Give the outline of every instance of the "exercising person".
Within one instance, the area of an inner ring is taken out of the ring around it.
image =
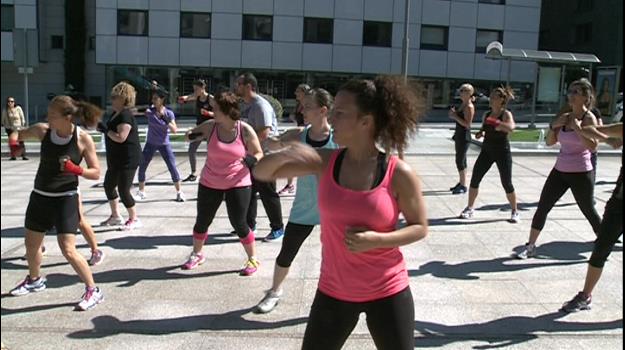
[[[467,192],[466,181],[467,157],[467,153],[471,140],[471,124],[475,115],[474,98],[474,94],[475,90],[471,84],[465,83],[459,87],[459,92],[462,103],[457,110],[453,105],[449,111],[449,117],[455,121],[455,129],[453,137],[455,145],[455,162],[459,176],[459,181],[455,186],[450,188],[451,194],[461,194]],[[400,154],[403,156],[403,147]]]

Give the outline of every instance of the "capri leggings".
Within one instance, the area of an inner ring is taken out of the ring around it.
[[[304,337],[302,350],[337,350],[341,348],[359,320],[359,314],[365,312],[367,326],[378,350],[414,350],[414,305],[410,288],[408,287],[402,291],[394,295],[374,301],[358,303],[338,300],[317,291],[311,309]]]
[[[139,169],[138,178],[139,182],[145,182],[146,178],[146,172],[147,168],[151,161],[153,157],[155,152],[158,151],[162,157],[166,164],[171,176],[171,178],[174,183],[180,181],[179,173],[176,167],[176,162],[174,153],[170,144],[158,145],[154,145],[146,142],[142,154],[142,160]]]
[[[499,172],[501,183],[507,194],[515,192],[515,190],[512,184],[512,160],[511,153],[509,148],[494,149],[482,148],[482,149],[474,165],[471,180],[470,187],[478,189],[483,178],[493,164],[496,163]]]
[[[189,161],[191,169],[191,173],[195,174],[196,170],[196,166],[197,158],[196,154],[198,149],[202,142],[202,140],[198,140],[200,141],[190,142],[189,144],[188,151]]]
[[[225,200],[230,223],[235,230],[240,239],[246,238],[251,231],[246,222],[246,216],[251,194],[251,187],[246,187],[234,188],[226,190],[220,190],[209,188],[199,183],[198,188],[197,211],[196,221],[194,227],[194,234],[205,234],[213,220],[219,207],[225,196]]]
[[[622,184],[622,176],[620,181],[606,205],[604,214],[599,231],[589,263],[592,267],[603,268],[618,239],[622,235],[623,229],[622,213],[623,209]]]
[[[112,167],[107,169],[104,181],[104,188],[108,200],[114,200],[120,197],[122,202],[126,208],[131,208],[135,206],[135,201],[131,194],[131,189],[134,177],[137,170],[137,166],[130,168],[118,168]],[[117,190],[119,190],[119,196],[117,191]]]
[[[310,234],[314,228],[314,225],[304,225],[291,222],[288,222],[286,228],[280,252],[276,260],[276,264],[281,267],[286,268],[290,267],[302,244]]]
[[[455,146],[455,163],[458,171],[464,171],[467,167],[467,152],[469,148],[470,143],[465,137],[460,136],[454,138]]]
[[[601,218],[597,212],[593,204],[594,188],[592,181],[592,171],[577,173],[564,173],[553,168],[544,185],[540,198],[537,209],[532,221],[531,227],[539,231],[543,229],[548,214],[556,203],[563,195],[570,188],[577,203],[580,209],[592,227],[594,233],[598,233],[601,222]]]

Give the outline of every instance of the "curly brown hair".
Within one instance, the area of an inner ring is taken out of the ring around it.
[[[222,112],[227,116],[233,120],[239,120],[241,115],[239,107],[240,98],[237,95],[231,92],[223,92],[216,95],[214,99],[220,110]]]
[[[419,121],[424,115],[425,107],[421,85],[412,86],[405,83],[402,77],[394,76],[379,76],[372,80],[364,80],[356,79],[348,81],[339,90],[354,94],[356,98],[356,103],[361,116],[368,115],[373,115],[375,125],[374,138],[384,149],[388,154],[393,150],[405,150],[409,139],[418,129]]]
[[[510,86],[500,86],[496,88],[494,88],[491,92],[491,94],[495,93],[496,94],[503,100],[503,107],[504,107],[511,101],[515,99],[515,96],[513,90]]]
[[[81,125],[85,125],[89,127],[93,127],[98,124],[103,114],[103,110],[93,104],[83,101],[77,101],[69,96],[63,95],[57,95],[50,101],[50,107],[55,109],[60,112],[61,115],[66,116],[71,116],[79,119]]]

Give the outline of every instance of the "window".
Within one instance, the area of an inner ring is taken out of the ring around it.
[[[588,23],[581,24],[576,26],[575,31],[575,43],[577,44],[581,44],[590,42],[592,38],[592,23],[588,22]]]
[[[141,36],[148,36],[148,11],[128,10],[118,10],[118,35]]]
[[[64,45],[64,40],[63,36],[59,35],[52,35],[51,38],[51,49],[63,49]]]
[[[180,20],[180,37],[197,38],[210,38],[211,34],[211,17],[210,13],[200,13],[182,12]]]
[[[503,34],[501,31],[485,30],[481,30],[477,29],[476,46],[475,53],[484,53],[488,45],[489,44],[494,41],[498,41],[503,44]]]
[[[594,1],[592,0],[577,0],[576,9],[575,11],[579,13],[580,12],[588,12],[593,10],[594,5]]]
[[[272,40],[273,20],[271,16],[255,15],[243,15],[243,40],[259,40],[270,41]]]
[[[90,36],[88,42],[88,50],[91,51],[95,50],[96,43],[96,39],[95,36]]]
[[[363,46],[369,46],[392,47],[392,22],[386,22],[364,21],[363,34]]]
[[[505,4],[505,0],[479,0],[479,3],[494,4],[506,5]]]
[[[448,44],[448,27],[432,26],[422,26],[421,31],[421,42],[420,47],[421,49],[436,50],[447,50]]]
[[[333,43],[333,19],[319,18],[304,18],[304,37],[303,41],[310,43]]]
[[[12,31],[14,27],[14,6],[12,5],[2,5],[1,8],[1,31],[3,32],[8,31]]]

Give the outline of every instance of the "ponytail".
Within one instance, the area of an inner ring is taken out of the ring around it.
[[[77,108],[77,112],[74,116],[80,119],[80,124],[92,128],[98,124],[102,118],[103,110],[96,106],[90,103],[83,101],[74,101]]]

